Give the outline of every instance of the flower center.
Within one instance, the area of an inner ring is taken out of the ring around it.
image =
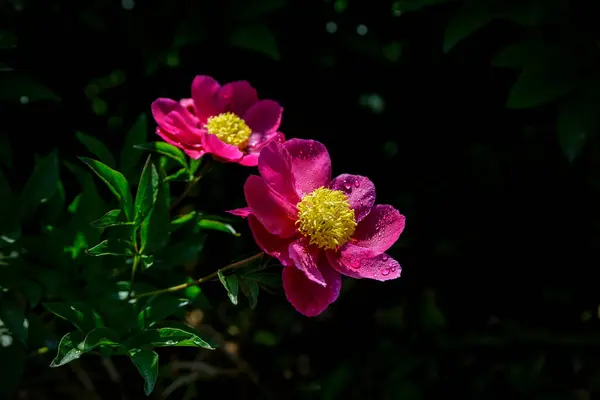
[[[252,132],[243,119],[230,112],[225,112],[209,118],[205,126],[209,134],[214,134],[223,142],[242,148],[245,146]]]
[[[309,243],[323,249],[335,249],[347,242],[352,236],[357,225],[354,210],[351,209],[346,194],[339,190],[334,190],[322,187],[303,197],[297,206],[298,212],[298,219],[296,223],[298,231],[303,235],[309,238]]]

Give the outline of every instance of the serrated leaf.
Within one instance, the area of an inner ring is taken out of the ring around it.
[[[77,344],[78,344],[84,339],[84,335],[80,332],[74,331],[64,335],[61,340],[58,346],[58,352],[56,356],[51,363],[49,367],[58,367],[66,364],[77,359],[81,356],[82,352],[77,348]]]
[[[82,332],[87,332],[103,325],[102,319],[92,308],[89,304],[81,302],[49,302],[42,304],[46,309],[61,318],[70,322]]]
[[[598,131],[599,123],[598,117],[600,110],[599,105],[585,96],[578,96],[567,100],[562,103],[560,107],[557,122],[557,129],[560,145],[569,162],[572,162],[579,156],[589,137]]]
[[[186,306],[190,302],[186,299],[179,299],[173,296],[167,295],[161,295],[152,297],[144,309],[137,315],[138,326],[145,328],[151,327],[167,318],[173,314],[179,309]]]
[[[574,86],[574,77],[566,75],[555,65],[549,64],[542,67],[535,67],[525,66],[524,68],[511,88],[506,106],[510,108],[518,109],[535,107],[555,100],[569,92]]]
[[[134,210],[135,214],[134,221],[135,225],[141,224],[144,220],[151,212],[155,204],[158,192],[159,178],[158,174],[150,156],[149,156],[142,171],[135,200]]]
[[[148,346],[155,347],[166,347],[170,346],[183,347],[199,347],[214,350],[217,346],[207,338],[204,338],[200,332],[194,331],[191,328],[187,330],[171,327],[163,327],[156,329],[149,329],[142,332],[138,335],[134,341],[137,346],[144,347]]]
[[[141,114],[138,118],[133,126],[126,135],[124,146],[121,152],[120,159],[120,170],[126,173],[134,168],[140,160],[141,156],[140,152],[133,147],[146,142],[147,138],[147,118],[146,114]]]
[[[128,221],[132,221],[132,210],[133,202],[129,185],[125,177],[119,172],[114,170],[100,162],[95,160],[83,157],[79,158],[88,165],[97,176],[108,186],[111,191],[117,198],[123,210]]]
[[[129,357],[137,368],[144,381],[144,391],[147,397],[152,393],[158,376],[158,362],[159,358],[157,353],[151,350],[134,349],[129,351]]]
[[[118,219],[121,213],[121,209],[117,209],[109,211],[100,218],[90,223],[91,226],[95,228],[104,228],[114,226],[132,225],[134,223],[128,222],[119,222]]]
[[[146,218],[143,222],[140,229],[141,246],[140,251],[146,253],[154,253],[164,248],[168,242],[170,230],[169,218],[170,196],[170,190],[168,182],[165,181],[166,174],[162,166],[159,166],[158,175],[159,173],[158,189],[153,210],[149,218]]]
[[[241,290],[248,299],[250,307],[253,309],[256,307],[259,293],[259,287],[256,281],[249,279],[244,279],[244,276],[239,278]]]
[[[497,16],[495,12],[490,9],[480,5],[477,2],[478,6],[474,7],[470,4],[466,5],[455,14],[445,30],[443,48],[445,53],[449,52],[458,42],[466,38],[492,21]]]
[[[230,40],[231,45],[237,47],[262,53],[272,58],[277,61],[280,60],[280,55],[278,49],[277,42],[271,30],[265,24],[254,24],[250,25],[244,25],[237,28],[232,34]]]
[[[129,241],[121,239],[106,239],[97,245],[85,251],[87,254],[93,256],[104,256],[108,255],[117,256],[130,256],[134,254],[134,248],[133,244]]]
[[[207,219],[202,219],[197,222],[196,226],[202,230],[214,230],[224,232],[231,234],[235,236],[241,236],[231,225],[218,221],[211,220]]]
[[[133,146],[138,149],[150,151],[155,152],[171,159],[175,161],[185,168],[187,169],[188,165],[186,157],[183,151],[174,146],[164,142],[150,142],[152,143],[141,144]]]
[[[77,139],[94,155],[103,163],[111,168],[116,168],[116,162],[113,156],[108,149],[102,142],[95,138],[91,136],[85,134],[81,132],[77,132],[76,135]]]
[[[224,275],[219,269],[217,272],[219,279],[223,286],[226,290],[229,298],[233,305],[238,305],[238,293],[239,283],[238,278],[234,275]]]
[[[22,217],[26,216],[30,213],[41,203],[46,201],[52,197],[57,190],[59,179],[59,172],[58,157],[56,151],[52,151],[49,155],[39,160],[34,169],[25,186],[21,195],[20,206],[20,211],[19,215]]]

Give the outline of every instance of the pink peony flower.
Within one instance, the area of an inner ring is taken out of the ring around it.
[[[180,148],[192,158],[197,159],[207,153],[221,160],[238,163],[245,166],[256,166],[260,149],[272,141],[285,141],[284,135],[279,130],[283,108],[274,100],[259,100],[255,89],[246,81],[239,81],[228,83],[222,86],[210,76],[196,76],[192,83],[191,91],[192,97],[177,101],[166,98],[159,98],[152,103],[151,109],[158,126],[156,132],[166,142]]]
[[[247,217],[256,242],[268,254],[279,259],[283,265],[283,288],[290,303],[301,313],[307,316],[317,316],[338,298],[341,286],[341,274],[357,279],[364,278],[384,281],[400,277],[401,268],[398,262],[385,253],[397,240],[405,227],[405,217],[390,205],[375,205],[375,186],[368,178],[356,175],[344,174],[331,180],[332,171],[330,157],[324,145],[314,140],[292,139],[282,144],[273,142],[262,149],[258,163],[259,176],[250,175],[243,187],[248,207],[230,211],[234,215]]]

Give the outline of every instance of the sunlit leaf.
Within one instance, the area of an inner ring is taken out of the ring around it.
[[[153,392],[158,375],[158,360],[159,358],[157,353],[151,350],[134,349],[129,351],[129,357],[137,368],[144,381],[144,393],[148,396]]]

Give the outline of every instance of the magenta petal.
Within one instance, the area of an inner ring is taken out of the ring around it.
[[[405,216],[403,215],[391,205],[375,205],[370,212],[358,225],[353,237],[355,245],[371,249],[377,252],[384,252],[390,248],[397,240],[404,229],[405,225]]]
[[[232,112],[241,117],[243,116],[250,107],[258,101],[257,91],[246,81],[237,81],[223,85],[217,93],[217,102],[216,104],[220,112]]]
[[[296,232],[295,221],[297,217],[297,212],[296,208],[280,195],[273,191],[263,178],[255,175],[250,175],[246,181],[244,188],[245,197],[248,205],[252,213],[271,234],[286,238],[293,236]]]
[[[233,209],[235,210],[230,210],[226,211],[227,213],[244,218],[248,217],[252,213],[250,208],[246,207],[242,207],[244,208]]]
[[[280,126],[283,109],[278,103],[272,100],[260,100],[250,107],[243,116],[243,118],[247,125],[251,128],[253,132],[267,133],[271,133],[277,130]]]
[[[308,279],[321,285],[326,286],[325,280],[322,274],[319,270],[317,264],[319,257],[319,253],[318,249],[311,247],[302,239],[298,239],[290,244],[288,249],[290,258],[294,261],[295,266],[305,274]]]
[[[183,150],[189,157],[195,160],[200,158],[201,157],[205,154],[205,151],[201,150],[192,149],[186,148],[184,146]]]
[[[259,222],[257,218],[250,214],[248,218],[249,225],[256,243],[265,253],[278,259],[282,265],[287,266],[293,265],[293,262],[289,255],[288,249],[291,239],[286,239],[273,235],[267,231],[263,225]]]
[[[331,179],[332,170],[330,157],[326,148],[322,143],[313,140],[295,139],[287,140],[283,145],[290,154],[292,162],[292,169],[296,183],[296,191],[302,197],[320,187],[327,185]]]
[[[371,279],[379,281],[385,281],[398,278],[401,274],[401,268],[398,262],[385,253],[378,253],[362,247],[348,243],[340,249],[338,253],[328,252],[327,254],[332,266],[339,272],[350,277]]]
[[[318,315],[323,312],[326,308],[338,298],[341,287],[341,275],[327,264],[325,257],[321,257],[322,262],[318,265],[326,283],[325,287],[307,278],[303,272],[292,266],[284,267],[282,274],[282,282],[285,293],[288,300],[297,311],[308,317],[313,317]]]
[[[258,153],[254,153],[252,154],[247,154],[243,156],[241,160],[237,161],[237,163],[243,166],[253,167],[258,165],[259,154]]]
[[[197,117],[200,123],[204,124],[208,118],[219,113],[220,111],[217,104],[217,94],[220,88],[221,88],[219,83],[211,77],[207,76],[196,76],[193,81],[191,88],[192,98],[194,102]]]
[[[258,169],[261,175],[269,185],[274,190],[287,199],[292,204],[297,204],[300,200],[295,188],[295,179],[292,170],[292,161],[289,153],[280,143],[272,142],[261,150],[258,162]]]
[[[228,144],[220,140],[216,135],[205,132],[203,136],[202,135],[203,140],[202,144],[207,152],[228,161],[237,161],[241,159],[244,154],[240,151],[238,147],[233,145]]]
[[[359,222],[369,214],[375,202],[375,186],[368,178],[358,175],[342,174],[334,179],[330,184],[330,188],[344,192],[347,196],[351,207],[355,212],[356,221]]]
[[[172,133],[161,128],[162,127],[157,127],[156,130],[156,134],[160,136],[164,141],[176,147],[183,149],[183,148],[182,144],[177,141],[177,137]]]
[[[180,112],[186,109],[181,104],[173,99],[164,98],[157,98],[151,105],[151,111],[154,118],[157,124],[165,130],[172,132],[179,130],[173,126],[173,122],[170,116],[171,112]]]

